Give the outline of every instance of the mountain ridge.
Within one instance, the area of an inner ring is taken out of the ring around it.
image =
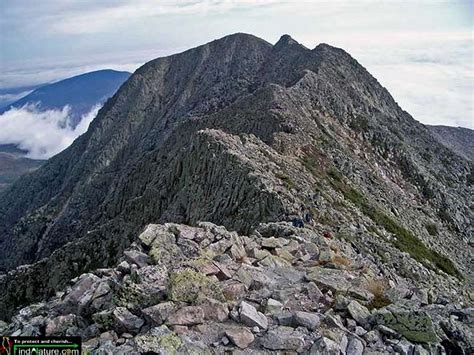
[[[452,150],[457,154],[464,158],[474,162],[474,130],[468,128],[462,127],[454,127],[438,125],[427,125],[430,132],[440,143]]]
[[[310,51],[285,37],[274,46],[252,36],[238,34],[221,39],[176,55],[154,60],[139,68],[111,99],[107,101],[86,133],[33,174],[22,178],[0,196],[0,246],[12,253],[0,259],[0,267],[7,271],[21,264],[37,262],[44,266],[56,258],[75,258],[76,268],[61,266],[61,275],[45,288],[49,292],[60,289],[67,280],[94,267],[112,265],[119,254],[132,243],[139,231],[149,223],[173,222],[191,224],[204,220],[220,224],[243,233],[249,233],[262,222],[291,221],[299,223],[309,214],[316,224],[338,233],[347,226],[366,229],[361,235],[349,232],[358,248],[378,262],[396,268],[401,257],[406,265],[402,273],[422,279],[428,272],[453,298],[465,296],[465,292],[453,293],[452,289],[473,282],[469,261],[472,212],[467,205],[472,185],[472,165],[435,141],[426,128],[401,109],[385,88],[343,50],[322,44]],[[77,255],[66,256],[66,248],[72,248]]]

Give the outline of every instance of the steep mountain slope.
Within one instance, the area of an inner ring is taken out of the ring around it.
[[[26,158],[24,156],[25,152],[18,149],[12,145],[0,145],[0,191],[6,188],[15,181],[18,177],[39,167],[43,161]]]
[[[28,105],[37,105],[37,109],[41,111],[52,109],[61,109],[66,105],[70,106],[71,125],[74,127],[79,123],[81,116],[89,112],[95,105],[100,104],[113,95],[117,90],[129,77],[131,73],[111,70],[100,70],[83,74],[59,81],[55,83],[42,86],[19,100],[1,109],[0,114],[13,107],[18,108]]]
[[[453,151],[462,157],[471,161],[474,161],[474,131],[470,129],[462,127],[434,126],[427,125],[430,132],[439,142]]]
[[[235,34],[182,53],[149,62],[139,69],[102,108],[86,134],[78,138],[71,147],[51,159],[34,173],[23,177],[0,196],[0,249],[9,251],[0,255],[0,268],[6,270],[43,259],[31,267],[10,272],[0,282],[4,286],[31,279],[38,286],[21,294],[5,292],[2,301],[7,315],[16,306],[52,293],[60,288],[71,278],[90,269],[113,264],[146,224],[161,222],[196,223],[205,219],[243,233],[250,232],[264,221],[293,221],[297,226],[307,221],[338,236],[395,279],[403,277],[434,288],[452,298],[465,298],[472,281],[472,211],[469,198],[472,194],[472,164],[437,142],[425,127],[399,108],[388,92],[369,73],[344,51],[324,44],[310,50],[285,35],[274,46],[251,35]]]

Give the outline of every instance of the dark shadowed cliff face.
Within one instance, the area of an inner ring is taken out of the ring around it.
[[[394,250],[404,253],[427,268],[469,280],[472,271],[469,267],[472,212],[469,208],[469,197],[472,192],[472,168],[469,162],[454,154],[435,140],[426,128],[400,109],[388,92],[361,66],[343,50],[322,44],[310,51],[286,35],[275,46],[250,35],[235,34],[176,55],[154,60],[137,70],[100,111],[87,133],[77,139],[71,147],[51,159],[33,174],[23,177],[0,196],[0,249],[9,251],[0,255],[0,268],[5,270],[46,257],[59,248],[54,257],[70,253],[76,258],[49,287],[53,289],[69,277],[92,267],[111,263],[146,224],[160,222],[196,223],[201,220],[208,220],[245,233],[262,222],[288,220],[311,212],[316,222],[334,231],[353,225],[371,227],[371,232],[359,240],[361,249],[376,258],[388,258],[396,264]]]
[[[474,131],[470,129],[462,127],[434,126],[427,125],[427,127],[434,138],[438,140],[442,144],[450,149],[462,157],[471,161],[474,161]]]

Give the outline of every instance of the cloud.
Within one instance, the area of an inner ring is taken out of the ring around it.
[[[28,152],[27,157],[35,159],[47,159],[65,149],[80,135],[86,132],[90,123],[96,116],[100,106],[96,105],[87,114],[83,115],[78,126],[72,128],[70,121],[70,107],[66,106],[60,110],[52,110],[40,111],[35,105],[28,105],[21,108],[13,108],[1,115],[0,116],[0,144],[15,144],[21,149]]]
[[[467,38],[465,33],[459,33],[457,37],[439,36],[434,36],[419,42],[400,42],[397,46],[381,45],[370,48],[349,50],[392,95],[402,108],[408,112],[418,121],[427,124],[458,126],[474,129],[474,102],[473,98],[474,66],[472,59],[474,55],[473,38]]]

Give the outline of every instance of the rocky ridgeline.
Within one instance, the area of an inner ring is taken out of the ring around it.
[[[242,236],[210,223],[200,222],[197,228],[179,224],[150,225],[125,252],[115,268],[97,269],[73,279],[66,288],[47,301],[30,305],[14,315],[10,323],[0,322],[0,333],[14,335],[81,335],[85,349],[97,354],[172,353],[268,353],[272,352],[326,354],[382,354],[386,353],[419,354],[473,353],[473,335],[474,308],[467,308],[461,303],[448,303],[440,290],[416,287],[417,281],[393,280],[387,270],[382,270],[368,259],[360,256],[350,245],[331,233],[314,227],[297,228],[285,222],[261,224],[250,236]]]

